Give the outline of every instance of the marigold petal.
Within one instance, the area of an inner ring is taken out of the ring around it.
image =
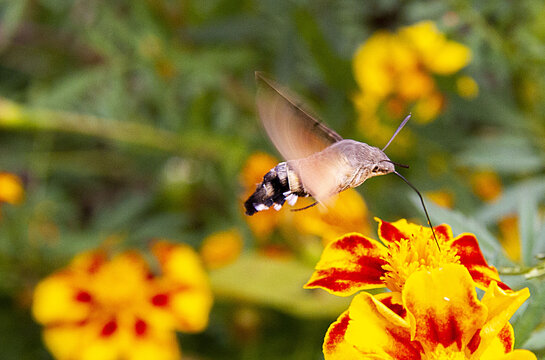
[[[297,212],[293,214],[293,218],[296,229],[301,233],[306,234],[312,234],[322,237],[324,246],[331,241],[357,228],[360,233],[367,234],[370,229],[370,225],[368,221],[368,211],[364,200],[360,194],[354,189],[349,189],[337,195],[328,206],[328,211],[324,213],[321,209],[315,207],[304,212]]]
[[[537,360],[537,358],[535,354],[530,351],[526,350],[518,349],[512,352],[507,354],[500,359],[501,360]]]
[[[449,75],[458,71],[467,65],[471,59],[471,51],[467,46],[453,41],[446,41],[442,46],[438,47],[437,51],[432,54],[428,54],[425,58],[425,63],[429,70],[437,74],[444,75]]]
[[[399,359],[404,360],[421,359],[422,348],[418,342],[411,341],[410,332],[410,325],[402,318],[392,311],[381,302],[367,293],[363,292],[355,296],[349,308],[348,312],[350,319],[343,340],[352,345],[365,356],[362,358]]]
[[[505,327],[511,317],[522,304],[527,300],[530,295],[528,288],[525,288],[519,291],[504,291],[494,282],[492,282],[486,292],[482,299],[482,304],[488,308],[488,313],[485,325],[483,326],[478,335],[480,337],[478,346],[473,355],[478,358],[489,346],[493,342],[499,340],[506,350],[511,350],[513,346],[513,337],[505,333]]]
[[[344,311],[335,322],[330,325],[324,338],[323,349],[324,356],[326,360],[339,360],[364,358],[364,356],[352,345],[345,341],[345,335],[350,319],[348,311]]]
[[[482,289],[486,289],[492,281],[497,282],[499,287],[505,290],[509,290],[509,287],[501,281],[498,272],[493,266],[489,266],[481,251],[475,235],[468,233],[463,233],[455,238],[449,246],[454,249],[459,257],[460,263],[466,267],[478,287]]]
[[[173,244],[163,240],[155,243],[152,249],[160,264],[164,276],[176,281],[186,286],[204,287],[208,287],[208,278],[204,270],[199,257],[195,251],[190,246],[183,244]]]
[[[386,264],[384,257],[386,249],[381,244],[374,240],[365,237],[357,233],[350,233],[330,243],[324,250],[320,260],[316,266],[316,270],[312,275],[304,288],[321,288],[332,294],[343,296],[348,296],[360,290],[373,288],[384,287],[381,277],[384,273],[382,266]]]
[[[412,234],[417,234],[424,230],[431,239],[433,235],[430,228],[415,224],[409,223],[405,218],[391,223],[375,217],[375,219],[378,223],[378,233],[380,240],[387,244],[389,242],[398,242],[403,239],[410,239]],[[442,224],[434,227],[434,232],[438,238],[442,238],[447,241],[453,238],[452,230],[448,224]]]
[[[375,295],[375,298],[378,300],[399,316],[404,319],[406,318],[407,312],[403,305],[402,297],[400,292],[388,292]]]
[[[115,360],[119,358],[120,352],[120,343],[118,338],[100,337],[100,333],[99,328],[103,325],[96,322],[91,324],[77,325],[55,326],[45,328],[43,333],[44,341],[47,347],[56,358],[60,360],[70,360],[74,359],[89,360],[99,359],[110,360]]]
[[[49,350],[54,356],[57,359],[62,360],[73,359],[77,353],[81,346],[82,335],[80,327],[73,325],[75,326],[58,326],[45,328],[43,332],[43,340]]]
[[[235,261],[241,253],[243,245],[243,240],[240,232],[236,229],[229,229],[231,230],[222,231],[211,234],[204,239],[200,251],[203,261],[209,269],[216,269],[227,265]]]
[[[53,275],[41,281],[36,287],[33,298],[32,311],[35,318],[39,323],[46,324],[65,322],[77,322],[83,320],[90,313],[90,301],[82,301],[82,291],[76,287],[77,282],[70,271]]]
[[[5,172],[0,172],[0,202],[4,202],[9,203],[14,205],[19,204],[22,202],[24,195],[24,191],[22,182],[19,177],[13,174]]]
[[[177,329],[186,332],[198,332],[203,330],[208,324],[209,312],[212,305],[212,293],[199,291],[197,292],[183,292],[174,296],[173,297],[172,306],[173,310],[180,319],[180,324]]]
[[[146,360],[150,359],[161,360],[173,360],[180,359],[181,356],[179,346],[174,332],[161,330],[162,331],[152,331],[147,332],[146,336],[141,336],[132,340],[126,351],[126,356],[122,358],[129,360]]]
[[[411,330],[412,338],[420,342],[427,351],[434,351],[440,344],[445,348],[455,344],[458,350],[464,349],[478,329],[482,327],[485,322],[487,314],[487,309],[477,298],[473,282],[467,270],[463,266],[456,264],[448,264],[441,268],[437,268],[430,271],[418,271],[412,274],[407,280],[402,294],[405,306],[411,319]]]
[[[502,330],[493,337],[492,341],[483,344],[480,332],[474,336],[468,347],[467,353],[471,354],[471,358],[482,360],[495,360],[512,351],[514,343],[514,334],[512,326],[508,323],[506,323]],[[480,346],[484,349],[476,352],[475,352]],[[476,345],[472,347],[472,343]]]
[[[353,70],[356,81],[362,90],[364,94],[372,95],[379,98],[387,96],[392,90],[395,84],[393,75],[389,67],[391,54],[390,52],[391,44],[395,40],[392,34],[385,32],[377,32],[370,37],[367,41],[358,48],[354,56],[353,63]]]

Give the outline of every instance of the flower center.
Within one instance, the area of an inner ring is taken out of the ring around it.
[[[390,243],[386,258],[387,264],[383,266],[385,273],[382,278],[388,288],[392,291],[402,291],[404,283],[411,274],[419,270],[438,268],[450,263],[459,263],[459,257],[456,252],[447,245],[442,237],[438,236],[438,241],[441,249],[439,249],[428,228],[422,228],[410,234],[408,239],[403,239],[398,242]]]

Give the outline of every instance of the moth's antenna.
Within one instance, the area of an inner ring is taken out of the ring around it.
[[[398,127],[397,129],[382,150],[382,151],[386,151],[385,150],[390,144],[397,135],[409,120],[411,118],[411,114],[409,114],[402,122]]]
[[[292,212],[301,211],[312,207],[318,204],[318,201],[315,201],[315,202],[307,206],[301,208],[291,209]]]
[[[406,183],[417,193],[419,197],[425,213],[427,220],[432,232],[434,239],[439,250],[440,250],[440,248],[434,229],[427,211],[423,198],[421,194],[413,184],[412,184],[404,177],[401,174],[394,170],[393,173],[397,175],[399,177]]]

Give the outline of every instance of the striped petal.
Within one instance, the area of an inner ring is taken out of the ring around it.
[[[416,234],[424,232],[429,238],[434,237],[430,229],[416,224],[408,223],[407,220],[403,219],[391,223],[375,217],[375,219],[378,223],[378,233],[380,240],[386,244],[399,241],[405,239],[409,239]],[[437,237],[445,241],[453,238],[452,231],[449,225],[445,224],[442,224],[433,228]]]
[[[376,241],[365,237],[357,233],[350,233],[338,239],[327,245],[322,254],[322,256],[305,288],[320,288],[324,289],[330,293],[341,296],[349,296],[360,290],[382,287],[385,287],[381,278],[384,273],[382,266],[386,264],[384,258],[386,254],[386,248]]]
[[[408,322],[399,316],[376,298],[367,293],[363,292],[354,297],[348,311],[350,319],[345,332],[344,339],[347,343],[352,345],[362,355],[361,359],[377,358],[378,359],[399,359],[404,360],[421,359],[422,347],[416,342],[411,340],[410,330],[410,326]]]
[[[486,323],[472,341],[473,344],[478,343],[478,346],[469,346],[469,350],[471,351],[474,358],[480,358],[481,354],[485,351],[489,352],[491,348],[498,349],[495,355],[503,354],[511,352],[513,348],[514,338],[511,327],[508,322],[511,317],[522,304],[527,300],[530,295],[528,288],[525,288],[519,291],[504,291],[494,282],[492,282],[482,299],[482,303],[488,308],[488,311]],[[499,342],[501,346],[496,345]]]
[[[474,284],[468,272],[462,265],[448,264],[443,267],[429,271],[419,271],[410,276],[406,283],[402,294],[405,307],[409,313],[412,339],[419,341],[427,352],[433,352],[440,346],[445,349],[449,348],[455,352],[465,349],[475,333],[484,325],[487,317],[487,309],[478,299],[474,288]]]
[[[460,263],[466,267],[477,286],[483,290],[487,288],[492,281],[496,282],[500,288],[508,291],[509,287],[501,281],[498,273],[495,267],[488,265],[479,247],[478,241],[474,235],[469,233],[465,233],[458,236],[450,243],[450,247],[455,250],[459,258]]]

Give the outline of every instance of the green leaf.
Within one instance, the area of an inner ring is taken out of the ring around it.
[[[544,166],[543,160],[539,152],[531,144],[526,136],[506,135],[495,137],[481,137],[469,143],[465,150],[458,154],[457,159],[457,164],[462,166],[482,168],[491,168],[500,173],[518,175],[522,173],[535,172],[540,171]]]
[[[482,209],[475,213],[475,217],[480,221],[487,223],[495,223],[500,219],[517,211],[518,199],[526,195],[536,201],[541,201],[545,196],[545,177],[538,177],[527,180],[521,181],[514,185],[506,189],[500,198],[492,204],[485,205]]]
[[[535,254],[536,238],[538,222],[538,218],[537,216],[538,212],[537,199],[527,192],[523,192],[518,202],[519,230],[521,245],[520,243],[523,264],[530,266],[535,263]]]
[[[533,332],[530,336],[526,343],[523,344],[525,348],[534,351],[545,349],[545,329],[541,329],[541,330]]]
[[[285,260],[270,258],[254,254],[248,254],[243,256],[234,264],[211,272],[211,283],[216,296],[240,302],[248,302],[274,308],[296,316],[316,318],[323,317],[336,317],[348,308],[350,299],[338,297],[321,290],[313,290],[303,289],[303,286],[311,276],[313,269],[291,259]]]
[[[536,328],[543,320],[545,312],[545,308],[543,305],[545,302],[545,284],[542,282],[530,282],[529,285],[531,295],[528,304],[525,308],[521,308],[523,312],[515,314],[517,315],[511,322],[513,326],[515,334],[515,347],[519,347],[527,342]]]

